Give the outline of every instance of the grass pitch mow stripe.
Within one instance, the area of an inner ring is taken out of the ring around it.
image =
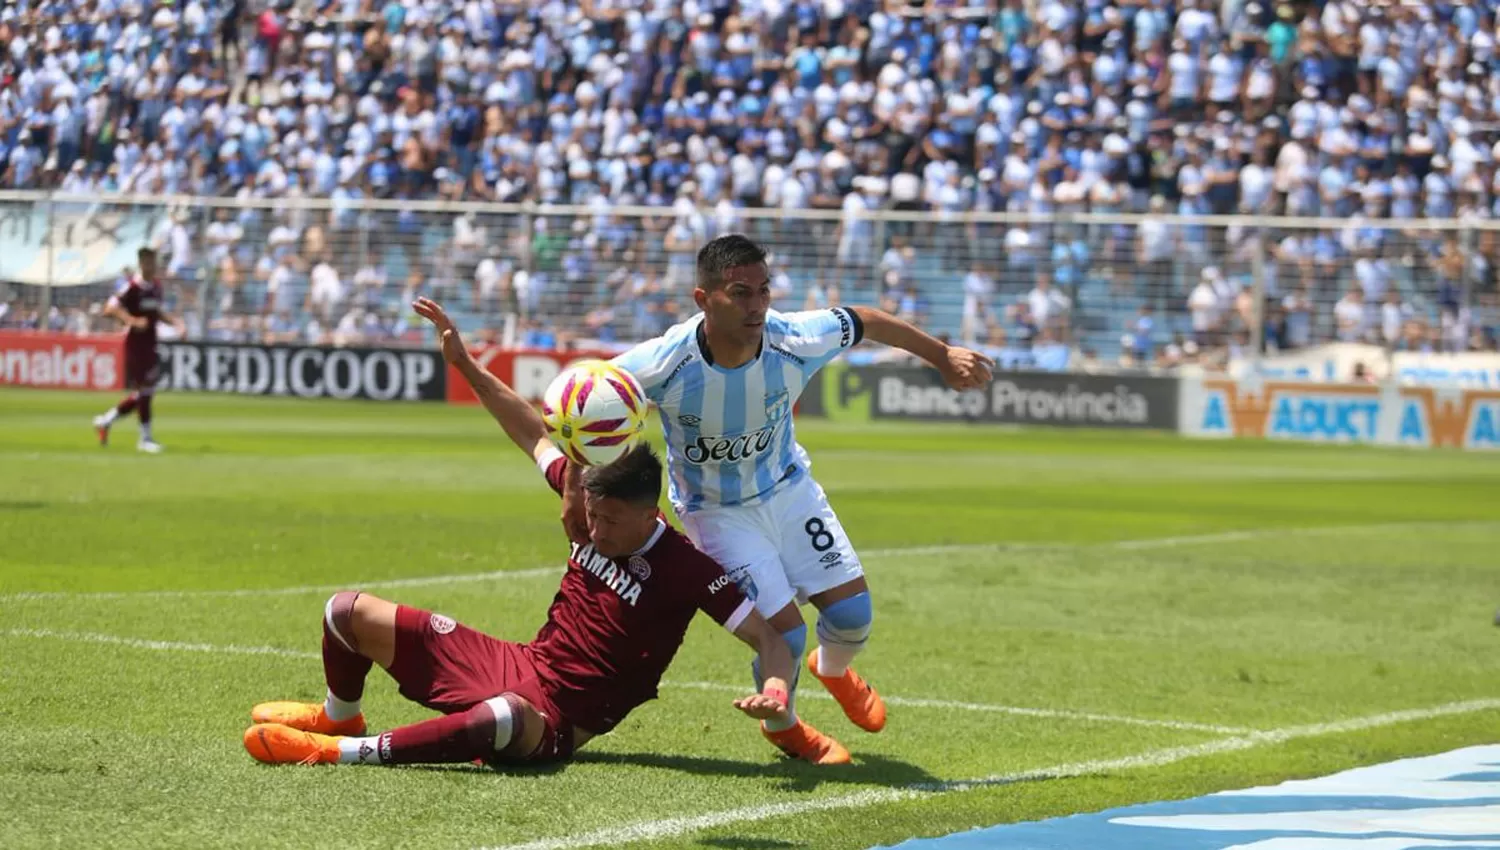
[[[1490,521],[1437,521],[1429,522],[1248,529],[1205,534],[1076,544],[985,542],[867,549],[859,553],[862,558],[872,558],[991,551],[1072,551],[1105,549],[1142,550],[1249,540],[1287,535],[1359,533],[1392,529],[1446,527],[1488,527],[1500,525]],[[353,581],[336,584],[291,587],[212,590],[159,590],[100,592],[37,591],[0,594],[0,602],[30,601],[55,599],[90,600],[174,598],[223,598],[297,595],[315,593],[330,593],[347,589],[374,589],[435,586],[507,579],[525,579],[559,575],[562,566],[546,566],[533,568],[367,581]]]
[[[859,553],[863,557],[879,557],[901,555],[923,555],[979,551],[1020,551],[1133,550],[1164,549],[1185,546],[1235,542],[1290,535],[1334,535],[1423,528],[1482,528],[1500,526],[1494,521],[1476,520],[1356,524],[1351,525],[1253,528],[1201,534],[1132,539],[1091,543],[1046,543],[1006,542],[950,544],[865,550]]]
[[[0,632],[0,636],[102,644],[152,651],[171,651],[284,657],[302,659],[321,659],[321,653],[265,646],[239,646],[144,639],[96,633],[17,628]],[[1045,709],[927,699],[885,696],[888,704],[908,707],[987,712],[1085,722],[1095,722],[1167,728],[1188,731],[1243,733],[1251,730],[1180,721],[1080,712],[1058,709]],[[665,687],[689,690],[730,692],[743,695],[744,686],[706,682],[684,682],[667,680],[660,683]],[[800,689],[797,698],[833,699],[831,695],[816,690]]]
[[[331,593],[354,588],[367,589],[403,588],[468,583],[507,579],[525,579],[560,575],[562,567],[538,567],[518,570],[500,570],[477,573],[458,574],[353,582],[337,584],[275,588],[228,589],[224,590],[168,590],[101,592],[21,592],[0,596],[0,602],[57,599],[92,599],[217,598],[287,596],[316,593]]]
[[[592,832],[499,847],[488,847],[481,850],[565,850],[672,838],[732,824],[825,811],[858,808],[1041,779],[1060,779],[1128,769],[1162,767],[1186,760],[1246,750],[1301,739],[1368,730],[1397,724],[1500,709],[1500,699],[1480,699],[1420,709],[1404,710],[1339,721],[1263,731],[1186,746],[1167,748],[1115,759],[1072,763],[963,781],[916,784],[899,788],[875,789],[815,800],[795,801],[711,812],[699,815],[651,821],[606,828]]]

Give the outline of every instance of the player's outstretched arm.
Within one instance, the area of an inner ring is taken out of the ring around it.
[[[442,307],[430,299],[420,298],[413,304],[414,311],[433,324],[438,331],[445,360],[454,366],[469,384],[482,404],[515,444],[534,459],[539,459],[552,445],[540,416],[532,406],[498,378],[478,364],[467,350],[457,329]]]
[[[956,390],[967,390],[983,387],[991,380],[994,363],[992,359],[978,352],[966,348],[948,345],[899,318],[879,309],[861,306],[850,308],[863,324],[864,338],[905,350],[927,361],[941,372],[948,386]]]
[[[185,336],[187,331],[185,322],[181,317],[165,312],[161,312],[157,315],[159,321],[173,327],[180,336]]]
[[[112,296],[106,303],[101,315],[113,318],[132,328],[146,328],[150,321],[144,316],[139,317],[133,316],[126,310],[117,297]]]
[[[762,615],[752,610],[742,623],[732,633],[756,651],[760,658],[765,677],[762,692],[734,701],[735,707],[751,717],[762,719],[784,717],[789,699],[788,683],[792,678],[795,663],[784,637],[772,627]]]

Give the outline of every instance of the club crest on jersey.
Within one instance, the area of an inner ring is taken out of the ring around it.
[[[649,564],[645,558],[639,555],[632,555],[627,562],[627,566],[630,572],[640,580],[644,581],[651,576],[651,569]]]
[[[440,635],[445,635],[453,632],[456,627],[456,621],[450,617],[437,613],[431,614],[430,624],[434,632]]]
[[[765,395],[765,409],[766,419],[771,422],[778,422],[787,415],[789,407],[789,396],[786,390]]]
[[[758,589],[750,572],[750,564],[744,564],[728,571],[728,578],[737,585],[743,596],[753,602],[758,597]]]

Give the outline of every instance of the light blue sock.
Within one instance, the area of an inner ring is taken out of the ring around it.
[[[763,721],[768,731],[781,731],[796,725],[797,720],[795,712],[795,697],[802,657],[805,650],[808,630],[806,624],[800,624],[795,628],[782,633],[793,659],[792,680],[788,682],[789,694],[787,719],[784,723],[773,720]],[[757,692],[764,688],[764,679],[761,669],[759,655],[752,660],[752,671]]]

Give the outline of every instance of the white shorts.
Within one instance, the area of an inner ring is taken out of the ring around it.
[[[698,548],[719,562],[764,617],[769,618],[794,600],[804,604],[808,598],[863,576],[862,566],[822,488],[806,474],[762,504],[702,509],[689,514],[678,513],[684,531]]]

